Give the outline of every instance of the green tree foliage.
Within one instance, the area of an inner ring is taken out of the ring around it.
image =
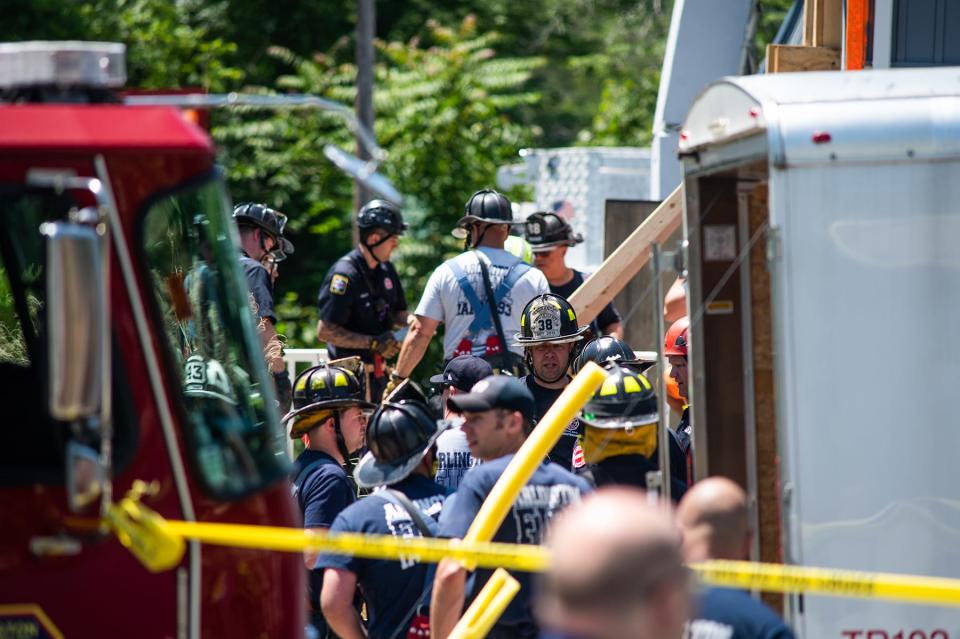
[[[226,1],[206,2],[202,0],[92,0],[85,2],[54,0],[8,0],[14,7],[4,7],[4,19],[0,21],[0,41],[14,41],[34,39],[65,39],[121,42],[127,45],[128,87],[148,89],[198,87],[215,92],[235,88],[243,79],[243,71],[237,64],[237,45],[216,31],[216,25],[223,23]]]
[[[396,256],[411,304],[416,302],[433,267],[460,248],[449,234],[470,192],[493,184],[497,166],[513,161],[524,146],[643,145],[649,138],[672,0],[444,0],[381,0],[377,5],[378,44],[375,95],[378,139],[390,155],[382,169],[408,197],[405,213],[413,228]],[[336,0],[8,0],[0,26],[0,40],[51,39],[119,40],[128,44],[128,72],[131,88],[201,87],[214,92],[241,89],[245,83],[263,92],[311,92],[352,105],[354,98],[353,35],[357,3]],[[329,264],[349,249],[353,185],[321,155],[326,142],[352,150],[353,142],[342,122],[330,114],[306,110],[279,113],[239,109],[213,114],[214,133],[235,201],[262,200],[289,213],[297,253],[281,267],[279,315],[292,346],[314,346],[315,297]],[[756,47],[762,53],[793,0],[760,0]],[[428,374],[431,361],[419,369]]]
[[[469,16],[455,28],[429,23],[426,41],[377,42],[380,61],[376,69],[376,135],[390,155],[382,170],[409,199],[404,210],[412,229],[394,257],[413,307],[434,267],[460,249],[450,234],[470,194],[479,187],[493,185],[497,167],[514,160],[517,150],[535,142],[531,130],[509,117],[518,107],[537,103],[539,95],[523,89],[534,71],[545,62],[538,57],[508,58],[496,55],[497,33],[478,34],[476,20]],[[349,133],[335,115],[301,109],[292,112],[234,112],[214,128],[235,199],[265,199],[290,214],[297,254],[281,267],[284,295],[278,314],[288,320],[279,327],[294,346],[314,346],[315,296],[331,262],[350,249],[351,182],[321,155],[325,142],[351,148]],[[351,63],[337,64],[337,54],[301,57],[286,49],[273,48],[272,53],[293,71],[277,79],[275,90],[311,93],[349,104],[355,98],[355,69]],[[422,369],[427,372],[436,362],[440,340]]]

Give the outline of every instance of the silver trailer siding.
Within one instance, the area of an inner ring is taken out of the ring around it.
[[[696,207],[697,179],[764,163],[769,196],[768,243],[783,535],[784,561],[803,565],[960,578],[960,418],[954,402],[960,377],[960,137],[960,68],[787,74],[726,79],[707,88],[693,104],[680,141],[690,205]],[[818,596],[790,597],[787,609],[800,636],[812,639],[943,639],[960,637],[960,609]],[[705,380],[693,379],[693,417],[697,444],[710,437],[711,425],[699,419],[710,412],[700,396]],[[686,229],[694,249],[701,250],[695,212],[688,211]],[[691,299],[699,298],[695,268],[691,273]],[[698,452],[699,472],[710,467]]]

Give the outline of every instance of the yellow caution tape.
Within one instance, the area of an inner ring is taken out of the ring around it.
[[[114,531],[122,545],[129,549],[151,572],[160,572],[171,569],[179,564],[185,551],[184,537],[170,530],[169,523],[158,514],[140,503],[140,496],[155,490],[155,488],[138,479],[126,497],[119,502],[110,505],[105,516],[105,521]]]
[[[445,558],[468,561],[485,568],[503,567],[521,571],[536,572],[546,570],[549,565],[549,554],[545,548],[538,546],[485,542],[468,543],[456,540],[416,537],[412,538],[395,537],[391,535],[370,535],[354,533],[329,533],[322,531],[248,525],[171,521],[167,521],[168,530],[176,535],[210,544],[258,549],[297,552],[307,550],[386,560],[414,559],[435,564]]]
[[[447,557],[481,567],[540,572],[549,568],[550,558],[547,549],[541,546],[428,538],[404,538],[387,535],[369,535],[238,524],[168,521],[130,497],[111,507],[106,519],[121,540],[147,568],[155,572],[174,568],[183,558],[186,538],[215,545],[293,552],[308,550],[387,560],[413,559],[433,564]],[[785,593],[797,592],[844,597],[872,598],[938,605],[960,606],[960,579],[843,570],[731,561],[711,561],[690,565],[703,582],[712,585]]]
[[[549,452],[556,444],[564,430],[607,377],[607,373],[595,363],[589,362],[567,386],[522,445],[508,465],[484,501],[464,538],[465,541],[488,541],[492,539],[522,489]]]
[[[520,589],[520,583],[502,568],[498,568],[491,576],[484,587],[478,594],[471,605],[450,633],[446,639],[481,639],[486,637],[506,608]]]
[[[893,600],[917,603],[960,606],[960,580],[944,578],[806,567],[733,561],[710,561],[690,566],[704,582],[714,585],[775,592],[816,594],[834,596]]]

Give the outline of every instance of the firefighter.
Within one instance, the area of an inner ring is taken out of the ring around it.
[[[461,428],[463,417],[451,409],[446,400],[460,393],[466,393],[479,381],[493,374],[492,366],[483,359],[470,355],[461,355],[451,360],[446,366],[442,374],[431,377],[429,382],[442,388],[441,398],[444,418],[452,423],[451,428],[442,434],[437,441],[437,471],[434,481],[450,489],[456,490],[464,474],[479,462],[471,453],[465,436]]]
[[[356,483],[363,488],[379,488],[369,496],[349,506],[338,515],[331,528],[332,532],[390,535],[407,538],[435,536],[440,512],[447,490],[430,480],[435,456],[434,447],[446,424],[435,421],[421,402],[405,400],[398,403],[384,403],[372,417],[367,427],[366,439],[369,450],[360,461],[355,472]],[[342,555],[321,554],[316,567],[325,569],[321,599],[324,616],[338,637],[406,637],[411,626],[423,628],[425,619],[414,620],[424,589],[429,567],[414,560],[387,561]],[[367,617],[366,630],[353,603],[358,584],[366,603]]]
[[[539,212],[529,215],[524,226],[526,240],[530,243],[533,253],[535,266],[542,271],[548,280],[551,291],[567,300],[589,275],[568,267],[565,258],[568,248],[580,243],[584,240],[579,233],[575,233],[570,225],[556,213],[548,212]],[[612,335],[622,339],[623,333],[621,317],[611,301],[600,312],[591,325],[594,335]]]
[[[683,552],[685,560],[690,563],[712,560],[748,560],[752,535],[749,520],[746,494],[735,482],[721,477],[711,477],[698,482],[682,500],[677,511],[677,520],[683,535]],[[715,637],[730,637],[740,639],[793,639],[793,632],[772,610],[743,590],[728,588],[712,587],[698,593],[694,615],[689,623],[687,636],[691,639],[709,639]]]
[[[592,361],[604,367],[609,362],[614,361],[620,364],[628,364],[632,368],[642,373],[655,363],[655,358],[646,357],[642,354],[638,355],[625,341],[617,337],[608,335],[593,339],[584,346],[571,366],[571,370],[575,375],[587,362]]]
[[[279,342],[275,326],[277,319],[274,313],[273,278],[261,261],[266,259],[268,255],[281,252],[285,257],[294,253],[294,245],[283,234],[287,219],[285,215],[262,204],[249,202],[236,205],[233,212],[233,217],[237,225],[241,244],[240,262],[259,315],[262,344],[266,349]],[[290,406],[291,382],[282,357],[268,357],[268,367],[274,378],[278,401],[282,410]]]
[[[195,427],[191,429],[191,445],[196,449],[198,457],[204,461],[204,474],[211,487],[219,491],[241,493],[252,483],[256,482],[259,475],[257,464],[250,447],[244,436],[247,422],[244,418],[244,413],[237,401],[238,394],[227,370],[218,360],[195,353],[188,357],[184,363],[183,391],[187,399],[187,407],[191,414],[204,417],[194,421]],[[245,381],[243,371],[234,368],[235,377],[245,396],[249,397],[253,391]]]
[[[458,230],[463,232],[468,250],[442,264],[432,273],[416,311],[416,317],[404,341],[392,379],[397,383],[410,375],[423,356],[439,324],[446,323],[443,344],[445,362],[463,354],[474,354],[488,360],[496,370],[519,372],[522,364],[519,348],[507,343],[507,337],[519,329],[519,313],[526,303],[535,296],[549,291],[549,286],[542,273],[503,248],[513,222],[512,204],[504,195],[492,190],[481,190],[472,195],[466,204],[464,216],[458,222]],[[490,297],[494,298],[494,304],[487,304]]]
[[[675,431],[682,456],[671,457],[671,464],[682,464],[687,470],[687,483],[691,483],[693,476],[692,429],[689,417],[689,407],[687,403],[689,389],[688,382],[688,372],[689,318],[685,316],[673,323],[666,333],[664,341],[664,354],[668,359],[670,366],[669,378],[676,383],[678,394],[683,403],[681,419]]]
[[[680,550],[680,535],[668,512],[648,502],[645,493],[635,489],[620,487],[599,490],[560,514],[552,525],[546,541],[552,559],[550,569],[540,578],[535,611],[545,630],[544,639],[681,639],[691,607],[689,572],[683,565]],[[730,637],[718,634],[712,637]]]
[[[323,364],[303,371],[296,379],[293,388],[293,410],[285,416],[284,422],[289,424],[291,439],[306,437],[306,448],[295,462],[292,489],[303,516],[304,527],[310,529],[328,529],[339,513],[356,500],[357,490],[349,475],[351,456],[363,446],[366,417],[364,411],[375,407],[364,400],[361,384],[354,374],[345,368]],[[309,599],[311,610],[311,622],[322,639],[327,636],[327,626],[321,612],[319,598],[323,576],[322,569],[315,569],[316,553],[305,553],[305,563],[309,573]]]
[[[531,372],[522,380],[536,401],[534,420],[535,424],[543,417],[571,380],[567,370],[577,355],[577,345],[590,328],[578,326],[574,310],[564,298],[548,292],[530,301],[523,310],[520,321],[520,331],[516,337],[516,343],[524,348],[527,365]],[[566,428],[556,445],[549,454],[550,460],[570,470],[582,467],[583,461],[578,441],[583,431],[578,419],[574,419]]]
[[[456,493],[444,504],[438,537],[463,538],[487,496],[533,428],[534,399],[524,383],[509,376],[495,375],[478,382],[469,393],[449,397],[448,403],[466,417],[463,427],[473,455],[485,462],[467,472]],[[588,483],[557,464],[546,463],[538,466],[528,483],[522,488],[508,515],[494,536],[493,541],[529,544],[539,544],[548,523],[554,514],[589,490]],[[430,608],[432,637],[446,638],[461,615],[466,599],[480,591],[493,571],[488,569],[477,569],[469,581],[467,571],[459,561],[445,560],[437,567]],[[530,611],[532,592],[532,574],[518,572],[513,575],[521,582],[521,590],[507,607],[488,637],[536,637],[538,630]]]
[[[328,272],[319,292],[319,320],[317,326],[317,338],[325,343],[332,358],[360,356],[365,365],[366,385],[369,401],[379,402],[388,379],[386,361],[396,356],[400,346],[393,333],[396,328],[406,326],[410,318],[401,282],[390,258],[407,226],[399,209],[386,200],[372,200],[361,208],[357,216],[360,243],[356,248],[335,262]]]
[[[647,378],[628,365],[610,361],[605,368],[609,375],[582,410],[580,421],[584,424],[583,452],[587,467],[582,474],[597,487],[613,484],[628,485],[646,489],[647,485],[646,473],[658,470],[658,407],[657,396]],[[687,489],[685,467],[675,468],[671,465],[671,499],[678,501]],[[671,435],[671,450],[678,446]]]

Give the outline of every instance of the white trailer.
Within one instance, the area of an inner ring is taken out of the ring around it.
[[[693,103],[681,133],[691,320],[692,415],[697,476],[725,474],[741,482],[751,493],[759,536],[755,557],[793,564],[960,578],[960,415],[954,403],[960,364],[960,67],[916,70],[783,74],[724,79],[707,87]],[[960,608],[892,604],[866,600],[792,595],[783,603],[800,636],[810,639],[943,639],[960,637]]]

